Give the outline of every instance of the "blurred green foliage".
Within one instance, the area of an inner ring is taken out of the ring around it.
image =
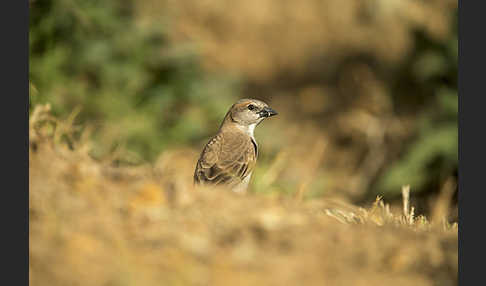
[[[65,116],[77,108],[81,109],[77,121],[93,125],[96,131],[94,135],[105,143],[97,145],[97,153],[107,152],[101,147],[121,144],[146,159],[152,159],[167,145],[199,140],[217,126],[227,107],[235,98],[234,81],[229,78],[216,78],[205,75],[199,65],[197,55],[187,47],[171,45],[167,38],[167,23],[158,23],[147,27],[138,23],[135,14],[134,0],[117,1],[70,0],[31,0],[29,36],[30,48],[30,105],[49,102],[56,114]]]
[[[418,121],[417,134],[400,158],[396,161],[384,172],[383,176],[379,178],[375,192],[388,194],[392,196],[399,196],[401,192],[401,186],[410,184],[413,190],[418,192],[437,188],[449,176],[454,175],[458,167],[458,96],[457,83],[458,57],[457,19],[454,23],[455,36],[443,42],[435,42],[419,34],[417,38],[417,47],[410,64],[405,67],[405,73],[412,77],[411,82],[412,89],[422,97],[431,100],[426,100],[421,107],[417,107]]]

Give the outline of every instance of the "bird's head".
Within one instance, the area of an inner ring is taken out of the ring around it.
[[[266,118],[279,114],[271,108],[264,102],[259,100],[253,99],[241,99],[233,105],[228,113],[229,116],[231,116],[232,121],[245,126],[257,125]]]

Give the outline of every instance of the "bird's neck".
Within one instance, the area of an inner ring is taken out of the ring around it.
[[[248,125],[244,124],[240,124],[239,122],[234,121],[229,112],[223,121],[223,122],[220,128],[220,129],[233,130],[237,130],[242,132],[246,134],[252,138],[254,140],[255,140],[254,135],[254,130],[257,124],[257,123],[252,124]]]
[[[236,123],[235,126],[240,130],[245,133],[249,136],[254,139],[254,130],[256,126],[256,124],[246,125],[241,125]]]

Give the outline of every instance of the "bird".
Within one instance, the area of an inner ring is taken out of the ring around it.
[[[265,119],[279,114],[264,102],[256,99],[240,99],[230,107],[223,120],[216,134],[206,144],[201,153],[196,165],[194,175],[194,184],[199,186],[202,185],[221,186],[229,189],[237,193],[245,193],[255,166],[259,151],[257,143],[254,136],[254,129],[258,125]]]

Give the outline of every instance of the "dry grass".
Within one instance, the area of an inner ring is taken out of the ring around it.
[[[457,285],[457,224],[450,225],[442,222],[429,222],[424,216],[415,216],[407,198],[409,191],[404,187],[403,213],[394,211],[379,198],[371,207],[362,208],[327,199],[302,200],[298,198],[252,194],[243,196],[215,189],[197,191],[192,188],[192,171],[197,153],[192,150],[166,151],[154,166],[124,167],[115,168],[110,166],[111,160],[95,161],[89,157],[90,144],[89,133],[83,132],[79,139],[74,136],[79,130],[72,125],[72,117],[62,121],[52,117],[47,106],[38,106],[33,112],[30,119],[29,181],[30,185],[30,285],[307,285]],[[264,179],[271,184],[273,178],[271,173]]]

